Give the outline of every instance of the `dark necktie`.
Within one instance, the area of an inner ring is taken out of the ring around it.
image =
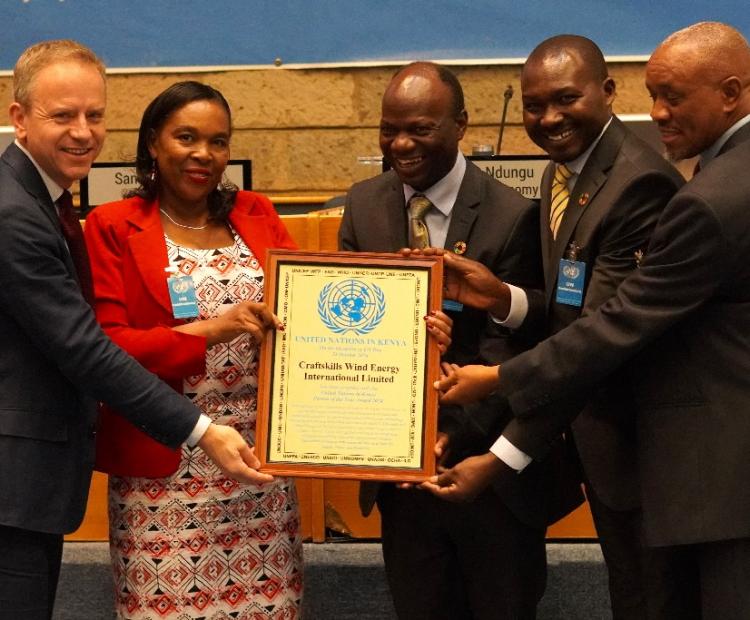
[[[423,195],[419,194],[414,194],[410,199],[408,205],[410,213],[409,247],[421,249],[429,247],[430,243],[429,236],[429,232],[425,223],[424,218],[428,210],[433,206],[430,200]]]
[[[77,273],[82,295],[91,306],[94,300],[92,278],[89,260],[82,229],[77,216],[73,208],[72,197],[69,191],[65,190],[56,203],[62,231],[66,241]]]

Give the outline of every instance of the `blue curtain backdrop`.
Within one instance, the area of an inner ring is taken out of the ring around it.
[[[150,67],[273,64],[277,57],[285,64],[418,59],[475,59],[525,57],[537,42],[553,34],[568,32],[586,35],[597,41],[607,55],[647,55],[668,33],[703,19],[725,21],[750,36],[750,11],[746,0],[679,1],[629,0],[578,0],[574,3],[539,0],[465,0],[460,2],[443,0],[189,0],[1,0],[0,7],[1,40],[0,69],[11,69],[19,53],[29,44],[46,38],[72,38],[82,41],[99,53],[110,67]]]

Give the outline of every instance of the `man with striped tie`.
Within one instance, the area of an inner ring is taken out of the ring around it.
[[[625,127],[611,112],[616,90],[599,47],[587,38],[561,34],[539,44],[528,57],[521,74],[524,125],[530,138],[550,155],[552,160],[542,180],[540,226],[545,282],[544,292],[525,292],[503,283],[487,284],[483,298],[462,301],[489,309],[496,318],[508,313],[493,297],[502,300],[506,290],[525,299],[525,322],[546,320],[549,335],[557,333],[580,317],[597,309],[614,295],[619,283],[637,267],[662,210],[683,181],[667,161]],[[578,413],[566,438],[581,464],[584,484],[609,574],[610,595],[614,619],[647,619],[649,608],[662,607],[663,582],[668,572],[667,562],[641,545],[641,517],[630,370],[624,367],[587,393],[578,394],[570,405],[573,414]],[[501,466],[521,470],[545,453],[544,445],[519,448],[503,435],[491,448]],[[467,273],[479,267],[475,264],[448,257],[448,263]]]
[[[750,618],[750,461],[747,457],[750,443],[747,403],[750,386],[750,224],[748,163],[750,152],[750,44],[736,28],[717,22],[700,22],[672,34],[659,45],[646,64],[645,83],[653,102],[651,116],[657,124],[665,147],[672,160],[700,157],[700,172],[673,195],[657,221],[639,267],[622,280],[613,296],[534,348],[499,367],[451,367],[436,387],[443,392],[442,402],[469,402],[493,391],[509,404],[515,416],[502,433],[510,443],[530,454],[569,417],[564,402],[590,389],[630,360],[634,360],[633,382],[644,543],[656,553],[675,558],[673,575],[659,609],[649,609],[648,618],[722,620],[729,618]],[[445,499],[469,498],[491,481],[494,487],[509,475],[493,453],[467,459],[437,477],[430,489]]]
[[[468,122],[461,83],[447,68],[418,61],[396,72],[383,95],[380,134],[381,151],[392,170],[354,185],[348,193],[339,238],[342,250],[392,252],[405,248],[437,247],[475,259],[496,275],[525,287],[540,287],[541,271],[537,232],[538,212],[537,206],[483,172],[458,150]],[[551,474],[556,463],[552,457],[529,468],[499,495],[489,488],[467,505],[451,505],[421,491],[400,489],[393,484],[362,483],[359,499],[363,514],[368,515],[376,501],[382,517],[382,538],[386,572],[398,617],[407,620],[531,620],[546,582],[545,528],[551,516],[570,509],[580,502],[578,489],[549,507],[550,487],[560,488]],[[493,360],[504,361],[530,346],[529,334],[489,322],[486,311],[453,305],[445,311],[453,317],[452,343],[444,358],[460,364]],[[438,427],[446,447],[442,464],[451,465],[466,456],[485,452],[503,426],[484,429],[473,426],[474,417],[460,407],[440,408]]]

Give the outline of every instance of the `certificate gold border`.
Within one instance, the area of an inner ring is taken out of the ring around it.
[[[417,416],[415,428],[421,428],[420,436],[410,441],[410,447],[417,451],[409,466],[403,466],[397,458],[393,464],[382,458],[377,464],[362,464],[363,460],[350,455],[346,464],[340,464],[342,450],[331,450],[328,454],[317,451],[298,459],[277,459],[278,449],[271,449],[271,442],[285,442],[285,433],[294,433],[287,425],[287,406],[284,394],[280,392],[289,365],[296,363],[293,328],[282,332],[270,332],[261,347],[256,435],[256,448],[262,471],[279,475],[306,477],[406,481],[419,481],[435,474],[434,444],[436,440],[438,400],[432,385],[439,375],[440,354],[435,339],[428,336],[425,329],[418,342],[419,350],[413,354],[423,360],[423,381],[418,385],[411,385],[412,395],[406,394],[401,403],[405,424],[409,425],[411,417]],[[282,319],[289,310],[282,305],[290,293],[287,289],[280,294],[280,286],[289,286],[289,277],[282,283],[280,273],[287,272],[291,266],[328,268],[337,273],[336,277],[362,278],[367,273],[392,273],[400,279],[416,273],[415,280],[427,280],[419,301],[402,298],[388,301],[389,307],[386,311],[406,317],[404,338],[413,339],[410,316],[421,323],[423,315],[415,316],[416,310],[422,307],[428,312],[441,309],[442,258],[438,256],[406,258],[398,254],[352,253],[348,252],[307,252],[269,249],[265,269],[265,300],[270,309]],[[313,424],[322,429],[326,428],[326,408],[318,406],[305,413],[305,424]],[[308,290],[294,291],[294,296],[310,297],[309,306],[319,302],[319,286]],[[421,401],[420,411],[413,411],[415,399]],[[353,402],[350,408],[351,415],[356,416],[358,408]],[[417,399],[412,397],[415,393],[422,397]]]

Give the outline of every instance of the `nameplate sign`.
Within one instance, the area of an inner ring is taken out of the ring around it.
[[[549,158],[545,156],[472,156],[467,157],[482,170],[497,180],[514,189],[527,198],[535,200],[540,200],[540,186],[543,173],[549,162]]]
[[[113,163],[94,163],[87,178],[81,180],[81,209],[87,211],[97,205],[122,199],[124,193],[134,189],[138,186],[134,165],[129,162],[117,162]],[[251,189],[251,160],[230,160],[225,172],[225,177],[239,188],[245,190]]]

